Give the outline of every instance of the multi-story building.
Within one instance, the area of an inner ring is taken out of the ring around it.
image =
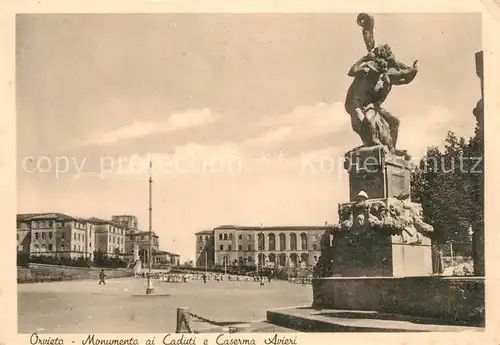
[[[213,262],[217,265],[244,265],[274,268],[283,267],[313,267],[317,262],[321,253],[321,241],[325,231],[331,228],[330,226],[283,226],[261,227],[225,225],[214,228],[211,241],[209,232],[196,233],[197,255],[197,264],[203,265],[205,253],[208,258],[209,249],[201,249],[203,241],[212,242]]]
[[[17,224],[17,250],[33,256],[39,256],[68,257],[73,258],[86,257],[94,260],[93,254],[95,250],[99,250],[107,256],[119,257],[123,259],[126,256],[133,256],[134,245],[138,247],[141,261],[148,266],[149,240],[149,232],[137,230],[137,217],[129,215],[113,216],[111,221],[93,217],[88,219],[75,217],[60,213],[38,213],[36,214],[18,214],[16,218]],[[180,265],[180,256],[170,252],[159,250],[159,236],[152,232],[152,252],[154,256],[153,264]]]
[[[96,249],[109,256],[123,257],[126,253],[126,227],[122,224],[107,220],[103,220],[98,218],[93,217],[88,220],[95,226],[95,233]]]
[[[21,216],[21,221],[18,226],[18,235],[25,234],[24,241],[26,241],[26,236],[30,237],[29,251],[30,255],[39,255],[59,257],[68,257],[72,258],[81,257],[93,258],[92,254],[95,246],[94,241],[94,229],[92,224],[85,219],[73,217],[62,213],[50,213],[34,215],[25,218]],[[25,232],[28,227],[29,229],[28,233]]]
[[[137,230],[138,228],[138,219],[136,216],[130,215],[114,215],[111,217],[111,221],[125,226],[127,230]]]
[[[134,246],[137,246],[139,249],[139,256],[144,267],[149,266],[149,231],[131,230],[127,230],[126,237],[126,252],[128,256],[133,255]],[[151,249],[153,253],[158,252],[159,250],[159,237],[153,232],[151,232]],[[152,261],[152,264],[155,264],[155,261]]]
[[[17,226],[17,251],[27,253],[25,254],[30,254],[31,248],[31,230],[29,218],[30,218],[38,214],[19,214],[16,216]]]
[[[196,233],[196,262],[195,260],[196,267],[212,267],[214,264],[214,237],[213,230],[207,230],[201,231]]]

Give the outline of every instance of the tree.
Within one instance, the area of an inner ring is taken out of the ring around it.
[[[475,136],[467,140],[462,137],[458,138],[453,132],[448,132],[445,142],[445,148],[442,153],[437,147],[429,147],[426,154],[415,171],[412,175],[412,192],[414,201],[422,203],[424,215],[427,222],[435,227],[434,240],[441,243],[448,241],[463,242],[470,242],[469,230],[476,220],[483,217],[483,209],[482,202],[477,202],[483,200],[482,179],[482,163],[478,169],[477,163],[482,161],[484,154],[481,144],[480,133],[476,130]]]

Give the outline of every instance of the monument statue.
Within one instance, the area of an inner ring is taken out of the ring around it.
[[[349,201],[338,204],[339,223],[326,230],[325,237],[330,240],[322,242],[322,251],[320,263],[315,271],[317,275],[364,276],[424,276],[432,274],[431,243],[433,227],[424,221],[421,205],[411,201],[411,172],[413,168],[406,151],[396,149],[399,126],[399,120],[382,106],[394,85],[403,85],[411,83],[417,75],[417,60],[411,67],[397,60],[388,44],[376,45],[373,33],[375,19],[366,13],[360,13],[357,18],[357,24],[362,27],[362,33],[368,53],[353,64],[348,73],[353,79],[346,96],[345,108],[350,115],[353,130],[360,136],[363,145],[350,150],[345,155],[344,168],[349,172]]]
[[[376,46],[373,31],[375,18],[365,13],[358,14],[357,22],[362,28],[362,33],[368,54],[355,62],[347,74],[354,79],[347,93],[345,104],[345,109],[351,117],[352,128],[360,137],[364,146],[384,145],[388,150],[395,153],[398,136],[399,126],[399,119],[381,106],[391,91],[393,85],[404,85],[412,82],[418,71],[417,60],[410,66],[398,61],[392,51],[390,46],[386,44]]]

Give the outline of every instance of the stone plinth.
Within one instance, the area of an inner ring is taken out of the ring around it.
[[[370,198],[389,198],[397,196],[402,192],[410,193],[410,163],[404,155],[399,155],[389,152],[384,146],[363,147],[359,148],[350,151],[345,154],[345,161],[344,168],[349,172],[350,200],[354,201],[357,194],[361,191],[366,192]]]
[[[333,276],[354,277],[386,276],[391,277],[420,276],[432,275],[432,262],[431,243],[429,238],[423,238],[419,244],[408,244],[403,235],[394,235],[378,234],[373,232],[368,236],[348,236],[335,238],[332,242],[331,257],[333,262],[332,269]]]
[[[321,309],[362,310],[435,318],[469,325],[484,326],[485,320],[485,295],[484,278],[474,277],[447,277],[432,276],[428,277],[407,277],[403,278],[383,277],[351,278],[337,277],[313,279],[313,308]]]

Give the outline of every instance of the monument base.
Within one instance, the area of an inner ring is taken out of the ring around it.
[[[332,272],[332,276],[355,277],[394,277],[427,276],[432,275],[433,271],[432,264],[432,253],[431,242],[429,238],[422,238],[420,243],[416,244],[409,244],[404,235],[388,235],[373,233],[372,236],[348,236],[335,238],[330,249],[333,263]]]
[[[370,311],[433,318],[460,324],[484,327],[485,323],[485,297],[484,278],[474,277],[449,277],[432,276],[428,277],[407,277],[403,278],[385,277],[334,277],[313,279],[313,303],[312,308],[324,309]]]
[[[436,319],[419,317],[397,314],[393,314],[370,311],[348,310],[320,309],[316,309],[309,307],[291,307],[287,308],[267,310],[267,322],[271,324],[302,332],[385,332],[468,332],[484,332],[485,329],[481,327],[455,324]]]

